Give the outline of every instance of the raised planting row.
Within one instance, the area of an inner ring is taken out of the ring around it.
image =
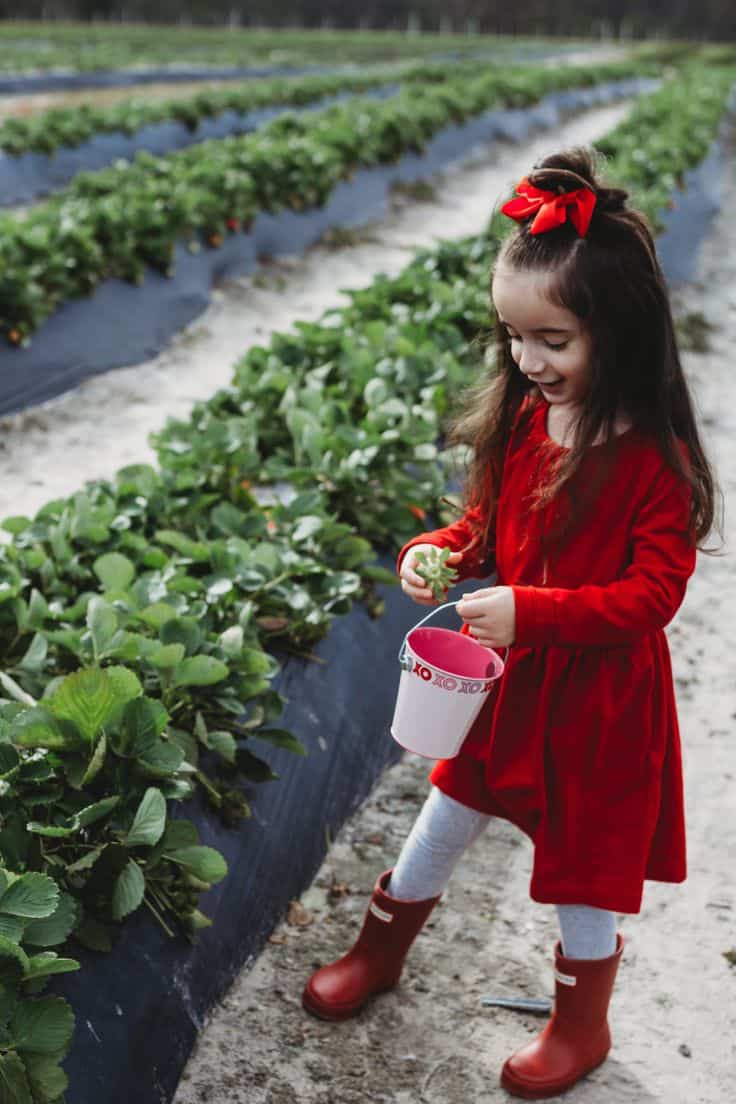
[[[6,215],[0,222],[0,330],[11,344],[21,344],[62,302],[87,295],[110,276],[141,283],[147,266],[172,276],[176,243],[183,242],[197,252],[203,241],[216,248],[227,233],[247,229],[258,213],[289,209],[298,211],[324,204],[337,184],[360,168],[394,162],[405,152],[421,150],[442,129],[496,107],[528,105],[555,90],[600,84],[652,70],[635,62],[610,66],[498,70],[470,79],[409,88],[383,102],[354,101],[307,116],[286,114],[252,135],[204,143],[160,159],[141,152],[134,161],[95,173],[82,174],[67,188],[17,222]]]
[[[190,96],[155,102],[140,97],[120,102],[112,106],[96,107],[94,103],[49,109],[32,117],[7,117],[0,126],[0,149],[15,157],[31,152],[51,154],[61,148],[74,148],[101,133],[120,133],[134,135],[145,127],[164,122],[179,122],[194,134],[204,120],[215,118],[227,112],[246,114],[260,108],[278,105],[298,106],[343,93],[357,93],[401,81],[423,83],[442,82],[462,71],[470,75],[481,68],[482,63],[471,61],[462,63],[405,63],[378,69],[263,79],[224,89],[204,89]]]
[[[6,47],[0,55],[0,69],[12,72],[55,69],[85,71],[160,64],[263,65],[302,65],[306,63],[368,62],[406,58],[424,58],[443,52],[462,55],[485,50],[504,56],[526,47],[526,40],[478,36],[439,34],[408,35],[398,32],[366,32],[263,30],[91,23],[12,23],[0,24],[0,42]],[[542,45],[557,52],[566,45],[551,39]],[[539,50],[540,40],[529,40],[529,48]]]
[[[141,464],[44,507],[34,519],[6,519],[11,542],[0,550],[0,784],[0,907],[7,1035],[0,1060],[8,1101],[61,1104],[67,1079],[58,1064],[70,1044],[72,1012],[60,997],[39,995],[49,975],[77,967],[46,948],[60,947],[71,937],[100,950],[109,947],[120,920],[144,905],[167,927],[194,932],[207,921],[198,908],[199,894],[225,874],[224,863],[211,848],[201,848],[194,824],[168,818],[167,801],[182,801],[198,786],[231,824],[247,813],[239,780],[272,777],[251,743],[259,738],[298,751],[293,735],[276,727],[282,702],[269,685],[284,649],[304,650],[383,573],[370,568],[374,545],[395,549],[421,525],[425,510],[438,510],[446,473],[434,444],[451,400],[481,359],[471,341],[488,326],[487,272],[508,221],[498,218],[487,235],[423,253],[395,280],[382,279],[352,296],[349,306],[247,355],[236,368],[233,386],[196,408],[189,423],[171,423],[159,436],[160,471]],[[265,477],[287,481],[299,493],[287,504],[260,505],[252,483]],[[674,102],[662,91],[638,140],[644,153],[656,142]],[[632,130],[628,122],[607,139],[614,171]],[[626,183],[637,193],[643,178],[634,163]],[[672,169],[678,179],[689,165],[687,149]]]

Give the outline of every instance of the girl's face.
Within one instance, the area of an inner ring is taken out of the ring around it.
[[[517,270],[501,262],[495,272],[492,284],[492,296],[500,324],[510,339],[510,349],[512,358],[527,378],[538,386],[545,400],[552,405],[576,408],[584,399],[591,384],[593,345],[592,339],[576,315],[554,302],[549,295],[552,277],[546,272]]]

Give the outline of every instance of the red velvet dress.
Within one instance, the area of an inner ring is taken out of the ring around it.
[[[546,403],[539,400],[513,434],[507,451],[497,511],[495,549],[477,547],[461,561],[459,578],[484,577],[497,570],[498,584],[514,587],[517,635],[506,656],[506,667],[456,758],[436,762],[430,780],[451,797],[475,809],[511,820],[535,841],[530,896],[539,902],[588,905],[628,913],[639,912],[644,879],[679,883],[687,876],[681,754],[670,658],[664,628],[681,604],[696,555],[688,534],[689,490],[664,460],[656,444],[634,428],[617,438],[613,447],[591,447],[574,486],[593,490],[591,506],[561,540],[550,543],[550,535],[571,504],[565,492],[542,510],[530,510],[531,498],[546,468],[563,450],[546,435]],[[479,532],[480,514],[472,510],[452,526],[415,537],[401,552],[422,541],[462,551]]]

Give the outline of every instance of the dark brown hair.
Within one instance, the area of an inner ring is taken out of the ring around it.
[[[559,305],[577,315],[593,339],[592,379],[570,449],[563,454],[548,486],[543,487],[537,506],[547,501],[574,478],[589,446],[601,440],[615,447],[613,428],[617,413],[622,409],[634,425],[656,441],[667,463],[691,486],[691,530],[694,542],[700,547],[714,525],[717,491],[696,423],[693,405],[680,361],[667,287],[657,257],[651,232],[643,215],[627,206],[627,192],[601,183],[593,152],[580,147],[543,159],[527,177],[535,187],[563,192],[586,186],[596,194],[596,204],[587,234],[582,238],[568,219],[561,227],[535,235],[530,234],[531,215],[504,241],[498,261],[518,270],[535,270],[552,274],[550,292]],[[465,483],[465,504],[488,507],[488,532],[492,527],[502,466],[512,427],[526,397],[538,391],[514,363],[505,329],[495,323],[496,373],[472,387],[448,434],[448,443],[473,446]],[[685,458],[678,441],[686,446]]]

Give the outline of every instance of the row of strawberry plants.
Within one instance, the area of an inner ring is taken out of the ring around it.
[[[285,115],[251,135],[204,143],[162,158],[139,152],[135,160],[96,173],[82,174],[66,189],[32,211],[22,223],[5,216],[0,225],[0,328],[11,344],[26,342],[34,329],[65,300],[87,295],[108,276],[141,283],[148,265],[171,276],[178,241],[199,250],[202,236],[215,247],[227,232],[247,228],[258,213],[288,208],[298,210],[324,204],[335,186],[360,168],[396,161],[404,152],[422,150],[433,136],[449,124],[461,122],[493,106],[525,106],[552,91],[627,77],[653,68],[633,62],[602,67],[508,69],[432,86],[410,87],[381,103],[358,100],[307,116]]]
[[[464,64],[437,63],[409,64],[341,73],[318,74],[253,81],[226,88],[201,90],[190,96],[155,102],[139,96],[110,106],[96,107],[93,103],[51,109],[30,117],[7,117],[0,126],[0,149],[13,156],[20,156],[29,152],[51,154],[61,148],[77,147],[98,134],[116,132],[133,135],[144,127],[163,122],[179,122],[195,133],[202,121],[230,112],[244,114],[266,107],[284,104],[297,106],[342,93],[357,93],[381,87],[398,81],[422,83],[441,82],[458,75],[459,70],[470,74],[480,69],[480,63],[471,61]]]
[[[58,1063],[71,1035],[70,1011],[60,998],[36,996],[48,976],[77,966],[52,951],[27,952],[63,944],[70,935],[94,947],[109,947],[115,924],[143,902],[166,924],[178,919],[190,932],[207,922],[197,907],[200,892],[225,874],[224,862],[210,849],[200,847],[193,823],[166,819],[166,802],[188,797],[197,781],[230,818],[244,813],[234,771],[269,778],[269,770],[246,745],[258,736],[299,750],[291,735],[273,727],[282,704],[269,685],[277,662],[269,653],[274,641],[294,649],[307,647],[361,592],[361,578],[383,577],[370,569],[371,546],[345,519],[354,520],[375,544],[395,546],[416,528],[416,515],[438,503],[443,481],[434,443],[453,391],[466,379],[476,358],[469,343],[488,322],[487,271],[502,229],[498,221],[487,235],[420,255],[396,280],[381,279],[353,296],[349,307],[251,354],[237,366],[233,386],[196,410],[190,423],[171,423],[160,436],[161,470],[137,465],[68,499],[49,503],[36,517],[5,520],[12,539],[0,554],[0,624],[6,645],[0,707],[0,853],[7,871],[0,882],[1,956],[12,979],[5,1004],[8,1047],[0,1059],[7,1080],[28,1090],[17,1100],[60,1101],[64,1083]],[[266,476],[306,487],[289,504],[259,505],[251,483]],[[662,92],[640,146],[646,151],[674,102]],[[203,767],[207,756],[233,768],[230,791]],[[624,150],[630,132],[624,124],[608,144]],[[678,174],[689,166],[684,149]]]
[[[427,34],[410,36],[399,32],[358,33],[348,31],[242,30],[125,24],[4,23],[0,24],[0,42],[8,48],[0,55],[0,69],[15,72],[26,70],[115,70],[130,66],[185,65],[295,66],[319,63],[334,65],[336,61],[365,63],[407,58],[426,58],[444,50],[460,56],[486,50],[503,57],[525,47],[525,41],[481,36]],[[547,44],[549,49],[560,50],[558,39]]]

